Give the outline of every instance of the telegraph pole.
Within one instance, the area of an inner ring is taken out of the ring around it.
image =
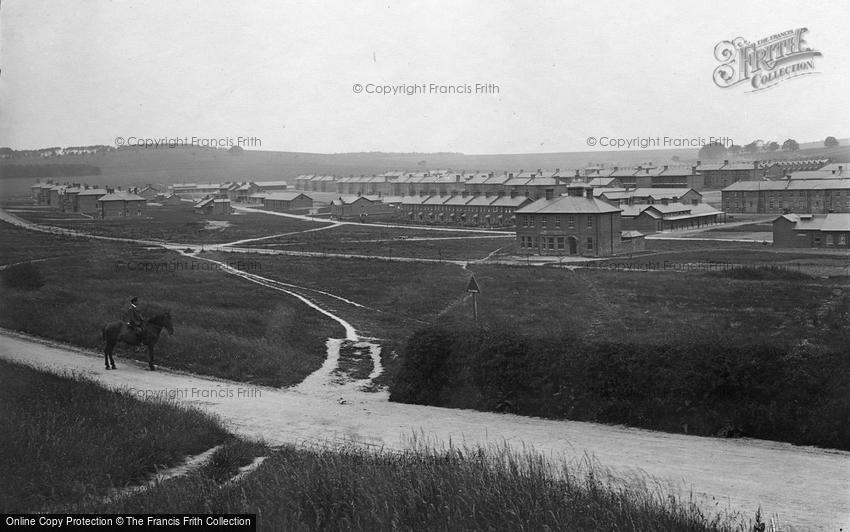
[[[477,295],[480,293],[480,289],[473,275],[470,279],[467,288],[468,293],[472,294],[473,304],[473,310],[474,320],[477,326],[478,322]]]

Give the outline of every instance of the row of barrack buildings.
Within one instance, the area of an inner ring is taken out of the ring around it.
[[[446,170],[436,170],[417,172],[389,172],[368,176],[299,175],[294,180],[294,188],[306,192],[325,192],[341,194],[389,196],[442,195],[466,193],[472,195],[520,195],[535,199],[545,197],[548,190],[555,196],[564,194],[566,185],[575,181],[586,182],[598,181],[593,185],[638,188],[691,188],[698,191],[705,189],[720,189],[740,181],[757,181],[764,178],[779,179],[795,172],[817,170],[828,164],[829,159],[802,159],[785,161],[747,161],[697,162],[693,165],[656,165],[646,163],[630,167],[607,167],[595,166],[574,170],[545,170],[508,172],[458,172]]]

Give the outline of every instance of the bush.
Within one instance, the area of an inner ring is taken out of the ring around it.
[[[44,286],[45,282],[43,275],[37,266],[32,263],[28,262],[10,266],[2,271],[3,282],[9,288],[25,290],[37,290]]]
[[[401,367],[391,390],[391,400],[402,402],[421,404],[438,404],[441,390],[450,376],[446,367],[446,360],[455,350],[456,336],[446,328],[432,327],[414,333],[407,345],[407,352],[409,356],[406,363]]]
[[[589,343],[569,337],[542,340],[518,334],[504,327],[496,331],[429,328],[413,335],[405,348],[397,377],[390,385],[390,399],[395,401],[496,411],[511,411],[519,414],[631,425],[650,429],[714,436],[744,436],[850,450],[850,382],[850,360],[839,352],[803,343],[792,349],[765,344],[738,344],[718,337],[711,341],[686,340],[679,344],[652,345],[605,342]]]

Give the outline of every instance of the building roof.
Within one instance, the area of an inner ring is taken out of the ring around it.
[[[735,162],[723,161],[725,162],[713,163],[700,163],[696,169],[699,172],[705,171],[728,170],[753,170],[761,165],[756,161],[739,161]]]
[[[530,203],[532,200],[524,196],[517,196],[513,197],[507,196],[501,196],[496,199],[492,204],[492,206],[513,207],[519,207],[527,203]]]
[[[790,174],[789,179],[792,180],[799,180],[822,179],[833,179],[840,176],[840,174],[834,174],[830,172],[823,172],[819,170],[808,170],[804,171],[795,171]]]
[[[453,195],[443,204],[448,205],[465,205],[476,196],[462,195]]]
[[[478,174],[471,177],[464,182],[467,184],[482,184],[486,182],[489,178],[489,174]]]
[[[414,195],[412,196],[402,196],[402,203],[405,204],[420,205],[431,196]]]
[[[511,179],[508,175],[502,174],[504,175],[495,175],[490,177],[486,180],[485,184],[489,185],[500,184],[504,184]]]
[[[613,177],[598,177],[591,179],[587,184],[592,187],[609,187],[616,183],[617,179]]]
[[[775,219],[774,223],[780,219],[784,219],[794,223],[794,230],[814,230],[832,232],[850,232],[850,213],[830,213],[823,215],[801,214],[785,214]]]
[[[693,193],[702,197],[702,194],[691,188],[637,188],[633,189],[616,189],[602,190],[599,195],[611,200],[617,200],[633,198],[650,198],[654,200],[673,199],[678,199],[689,193]]]
[[[345,197],[341,196],[330,203],[337,205],[350,205],[355,203],[359,201],[366,201],[372,203],[378,202],[378,203],[382,202],[382,198],[378,196],[368,196],[363,195],[354,197],[347,196]]]
[[[290,201],[302,196],[308,199],[313,199],[303,193],[299,192],[274,192],[266,195],[264,199],[269,200],[277,200]]]
[[[608,213],[620,212],[621,209],[599,199],[574,196],[559,196],[561,197],[550,199],[540,199],[517,210],[517,214],[542,214],[546,213],[559,214]]]
[[[828,164],[820,168],[818,171],[825,173],[833,174],[838,175],[845,177],[850,175],[850,168],[848,168],[848,163],[831,163],[833,164]]]
[[[90,196],[88,195],[97,196],[102,196],[108,193],[106,189],[86,189],[79,192],[77,196]]]
[[[696,175],[692,166],[663,166],[650,172],[650,176],[667,176],[671,177],[675,176],[680,177]]]
[[[752,191],[811,190],[845,190],[850,189],[850,178],[840,178],[836,179],[814,179],[767,181],[740,181],[732,184],[723,189],[723,192]]]
[[[115,191],[117,192],[109,193],[97,199],[101,202],[112,201],[146,201],[146,199],[142,197],[132,193],[121,191]]]
[[[476,195],[465,205],[470,206],[489,206],[497,200],[497,196],[492,196]]]

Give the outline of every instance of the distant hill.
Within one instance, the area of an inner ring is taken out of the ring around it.
[[[190,147],[166,148],[153,149],[138,148],[100,149],[85,153],[32,157],[38,150],[28,150],[29,156],[17,156],[23,152],[5,151],[0,162],[0,175],[4,175],[2,187],[6,195],[28,191],[32,180],[10,179],[2,169],[8,165],[89,165],[100,169],[100,175],[74,177],[73,181],[91,184],[136,185],[200,181],[291,180],[300,174],[367,175],[389,171],[421,171],[431,169],[445,169],[471,171],[492,171],[549,169],[570,170],[596,164],[611,166],[628,166],[650,162],[657,164],[694,164],[697,158],[697,149],[568,152],[560,153],[482,155],[455,153],[390,153],[376,152],[329,154],[245,150],[241,154],[210,148]],[[801,149],[795,152],[765,152],[739,155],[738,160],[828,157],[837,162],[850,162],[850,139],[841,139],[839,148],[824,148],[822,142],[801,143]]]

